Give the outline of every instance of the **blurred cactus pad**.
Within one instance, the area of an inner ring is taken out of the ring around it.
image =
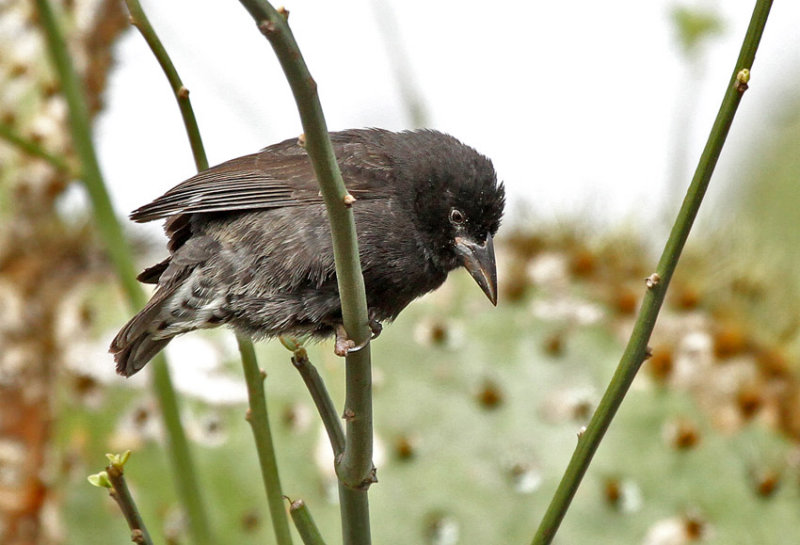
[[[375,540],[380,543],[527,543],[573,450],[581,426],[587,422],[617,362],[635,316],[653,258],[646,245],[629,232],[593,234],[587,229],[559,228],[507,228],[499,247],[501,303],[492,309],[466,274],[454,273],[442,289],[412,305],[373,343],[378,480],[370,492]],[[753,320],[759,305],[788,303],[754,295],[770,287],[769,271],[748,278],[747,268],[728,266],[719,271],[707,264],[725,260],[726,246],[696,241],[676,277],[651,344],[653,355],[642,369],[598,453],[558,536],[562,543],[682,543],[701,539],[709,543],[785,543],[800,539],[797,523],[800,420],[795,332],[790,322]],[[56,446],[60,513],[70,542],[106,543],[109,535],[128,535],[111,501],[86,485],[85,475],[97,468],[105,451],[135,450],[125,470],[152,533],[170,540],[185,540],[163,454],[155,405],[142,386],[73,364],[60,375]],[[189,335],[178,341],[171,357],[178,386],[184,391],[186,427],[195,441],[202,481],[208,488],[213,522],[232,543],[270,543],[272,538],[252,440],[244,418],[244,387],[228,332]],[[267,373],[266,386],[285,495],[305,500],[330,543],[339,541],[339,518],[329,448],[311,400],[289,360],[290,354],[277,341],[259,344],[259,360]],[[339,407],[343,398],[343,361],[332,354],[331,342],[307,347]],[[103,315],[111,288],[90,290],[85,301],[92,314]],[[93,366],[113,367],[100,346]],[[107,322],[97,332],[105,339],[110,333]]]

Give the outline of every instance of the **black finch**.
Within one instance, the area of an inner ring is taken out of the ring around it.
[[[158,285],[148,304],[121,329],[109,348],[116,360],[118,373],[129,376],[137,372],[177,335],[194,330],[227,324],[256,339],[284,335],[337,336],[337,353],[345,353],[349,344],[341,345],[341,312],[328,218],[307,153],[294,138],[203,171],[130,214],[133,221],[142,222],[166,218],[169,257],[139,274],[139,281]],[[334,149],[348,192],[357,199],[353,205],[370,320],[375,331],[381,322],[394,319],[412,300],[439,287],[453,268],[465,267],[494,305],[497,292],[493,237],[499,228],[506,196],[490,160],[449,135],[430,130],[397,133],[373,128],[331,133]]]

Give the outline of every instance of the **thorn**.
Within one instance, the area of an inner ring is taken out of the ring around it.
[[[351,421],[356,417],[355,413],[352,409],[348,408],[347,407],[344,411],[342,418],[346,421]]]
[[[284,20],[288,20],[289,15],[290,11],[283,6],[281,6],[277,8],[277,12],[282,16],[283,16]]]
[[[644,360],[642,361],[649,359],[653,356],[653,349],[649,346],[648,345],[645,349]]]
[[[368,490],[371,485],[378,482],[376,475],[376,468],[373,466],[372,470],[371,470],[369,475],[358,485],[357,489],[362,490]]]
[[[252,417],[252,411],[249,407],[246,411],[245,416],[245,420],[249,422],[251,421]]]
[[[579,429],[577,435],[578,439],[581,439],[587,429],[588,428],[584,425]]]
[[[305,148],[306,144],[306,137],[305,133],[300,134],[298,137],[297,143],[300,147]]]
[[[343,201],[346,208],[351,208],[353,203],[357,200],[357,199],[350,194],[348,193],[343,197]]]
[[[290,507],[290,511],[295,511],[304,507],[304,502],[301,498],[291,502]]]
[[[189,98],[189,90],[186,86],[182,86],[178,89],[177,94],[178,98],[185,99]]]
[[[142,544],[146,543],[143,531],[137,528],[131,531],[131,540],[133,543]]]
[[[259,369],[259,374],[261,378],[262,381],[264,381],[267,377],[268,376],[266,371],[263,369]]]
[[[645,279],[646,287],[651,290],[658,286],[661,282],[661,278],[658,273],[654,273]]]

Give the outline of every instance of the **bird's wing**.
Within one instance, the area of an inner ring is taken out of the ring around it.
[[[294,139],[268,147],[257,153],[237,158],[206,170],[176,186],[154,201],[132,212],[131,219],[141,223],[183,214],[278,208],[323,202],[308,155]],[[357,198],[379,198],[386,193],[376,189],[388,181],[391,169],[388,158],[376,147],[363,140],[354,140],[341,133],[334,133],[334,149],[349,192]]]

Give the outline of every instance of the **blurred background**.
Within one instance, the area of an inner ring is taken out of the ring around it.
[[[290,23],[316,81],[330,130],[376,126],[395,130],[429,127],[448,132],[492,158],[509,194],[509,212],[498,237],[500,304],[492,309],[466,275],[454,273],[442,289],[411,306],[373,345],[379,482],[370,492],[375,542],[443,545],[529,542],[575,445],[577,431],[590,417],[618,361],[643,293],[713,121],[751,14],[752,3],[707,1],[529,2],[373,2],[306,1],[288,4]],[[773,8],[746,93],[652,340],[652,351],[600,450],[557,537],[556,543],[788,543],[800,540],[800,383],[798,230],[800,6],[786,1]],[[125,521],[103,491],[90,487],[85,477],[103,468],[105,452],[134,450],[126,472],[152,534],[162,543],[189,543],[162,445],[163,433],[146,371],[127,381],[114,375],[107,344],[130,313],[96,232],[67,127],[67,109],[45,49],[32,2],[0,0],[0,347],[0,543],[128,543]],[[108,189],[143,267],[165,255],[160,225],[132,225],[124,215],[192,175],[195,169],[177,107],[160,69],[140,35],[128,26],[125,5],[112,0],[55,2],[94,115],[95,141]],[[142,3],[189,90],[212,165],[302,133],[293,99],[269,45],[238,2],[177,1]],[[273,540],[249,430],[243,418],[246,395],[233,337],[228,331],[197,332],[170,344],[169,355],[214,529],[221,543],[269,543]],[[285,494],[305,498],[330,544],[340,540],[335,488],[322,427],[285,349],[275,342],[259,343]],[[337,402],[343,399],[342,363],[326,342],[308,349]],[[20,139],[56,156],[48,162],[23,151]]]

